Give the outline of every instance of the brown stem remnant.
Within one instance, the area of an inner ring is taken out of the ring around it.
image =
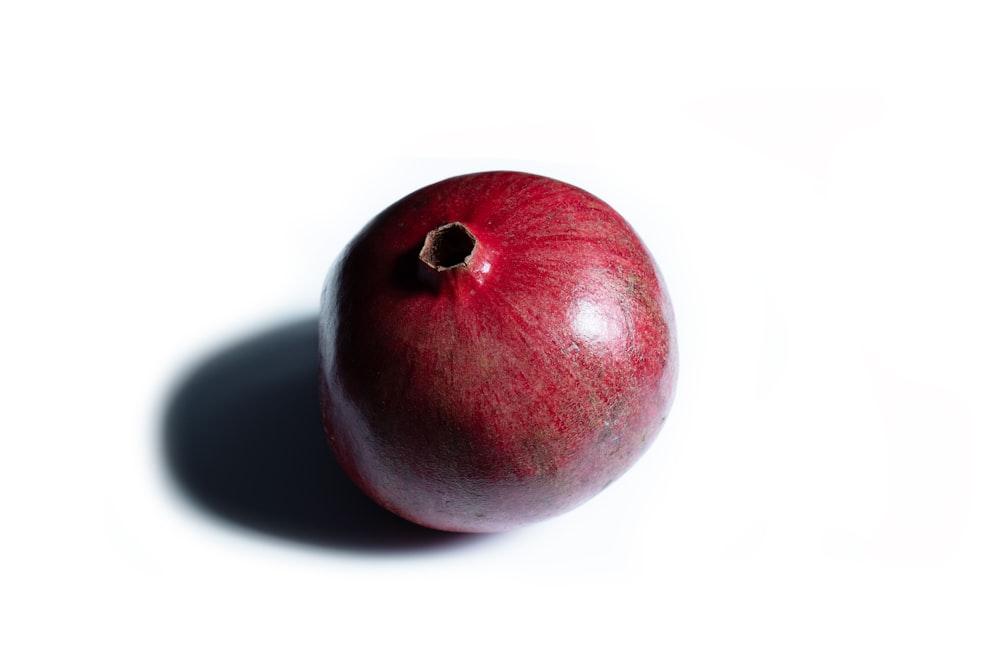
[[[424,244],[419,254],[419,258],[424,264],[438,272],[462,268],[467,268],[477,244],[476,238],[466,226],[459,222],[452,222],[440,226],[427,233]]]

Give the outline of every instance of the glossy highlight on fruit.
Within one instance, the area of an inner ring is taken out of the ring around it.
[[[354,239],[329,274],[323,291],[320,319],[320,386],[324,427],[336,457],[352,480],[380,505],[416,523],[446,531],[487,532],[504,530],[560,514],[591,498],[626,471],[650,445],[665,420],[674,392],[677,365],[673,314],[667,293],[651,257],[628,223],[603,201],[570,184],[533,174],[499,171],[457,176],[423,188],[403,198],[376,217]]]

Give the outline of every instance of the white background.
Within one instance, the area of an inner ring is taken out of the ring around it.
[[[5,314],[0,355],[0,662],[11,665],[640,664],[701,665],[995,665],[1000,663],[1000,483],[998,268],[1000,153],[997,21],[986,2],[793,1],[652,3],[524,2],[14,2],[0,4],[0,293]],[[659,262],[677,310],[681,358],[679,393],[666,427],[646,458],[604,494],[569,515],[518,531],[426,549],[337,549],[241,528],[183,497],[162,466],[163,412],[180,377],[230,344],[315,312],[324,274],[349,238],[380,209],[419,186],[460,172],[518,168],[568,180],[606,199],[633,223]]]

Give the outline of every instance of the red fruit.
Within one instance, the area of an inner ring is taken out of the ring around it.
[[[321,396],[326,432],[340,464],[357,485],[382,506],[418,524],[447,531],[484,532],[503,530],[563,513],[595,495],[628,469],[650,444],[666,417],[675,385],[676,355],[672,309],[654,264],[629,224],[603,201],[571,185],[540,176],[514,172],[487,172],[451,178],[415,191],[379,215],[354,239],[326,281],[320,319]]]

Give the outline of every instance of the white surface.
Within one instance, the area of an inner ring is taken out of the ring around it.
[[[0,286],[6,314],[0,363],[0,520],[5,544],[0,557],[0,663],[12,665],[349,664],[996,665],[1000,659],[1000,484],[998,265],[1000,147],[996,23],[985,2],[692,2],[653,11],[648,3],[548,3],[499,3],[247,3],[7,2],[0,6]],[[679,394],[663,434],[638,466],[600,497],[562,519],[440,551],[350,551],[311,547],[238,529],[179,499],[160,467],[161,416],[171,387],[192,365],[238,339],[315,310],[323,274],[352,234],[380,209],[417,187],[459,172],[514,167],[568,180],[606,199],[637,227],[662,267],[677,309],[682,358]]]

